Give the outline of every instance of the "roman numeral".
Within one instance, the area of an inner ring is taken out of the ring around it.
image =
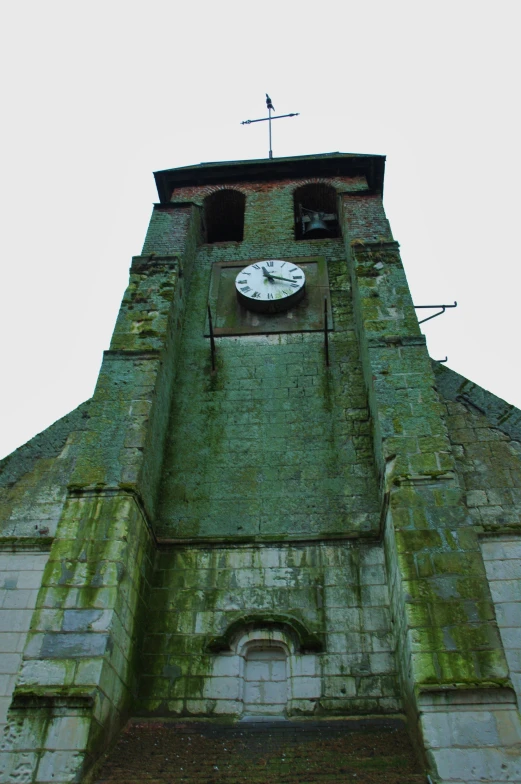
[[[241,284],[246,284],[247,282],[247,280],[242,280],[238,281],[239,286]]]
[[[260,298],[261,296],[260,292],[255,291],[252,296],[254,298]]]
[[[252,290],[249,286],[245,286],[241,288],[241,291],[245,293],[250,291]]]
[[[268,267],[272,267],[274,266],[274,262],[272,261],[268,261],[267,264]]]
[[[299,284],[297,283],[291,283],[290,285],[294,288],[299,288]]]
[[[300,279],[302,279],[302,275],[293,275],[293,279],[295,280]]]
[[[273,299],[273,295],[270,293],[268,293],[267,298],[269,299]]]
[[[294,267],[296,268],[290,269],[290,272],[295,272],[299,271],[298,268]]]
[[[252,266],[256,269],[260,269],[260,266],[257,264],[253,264]]]

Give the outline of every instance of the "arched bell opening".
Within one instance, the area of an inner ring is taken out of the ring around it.
[[[230,241],[243,241],[245,204],[246,199],[244,194],[239,191],[231,189],[222,189],[211,194],[204,200],[204,217],[206,237],[206,242],[211,243]]]
[[[312,183],[297,188],[294,193],[295,239],[300,240],[331,238],[340,236],[338,217],[337,196],[336,190],[331,186],[325,183]]]

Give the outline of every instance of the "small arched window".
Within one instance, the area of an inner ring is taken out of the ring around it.
[[[298,240],[329,238],[340,236],[337,209],[337,193],[333,187],[324,183],[314,183],[302,186],[296,189],[294,193],[295,237]]]
[[[239,191],[228,189],[223,189],[213,193],[206,198],[204,204],[204,209],[206,232],[206,241],[210,243],[230,241],[240,242],[243,238],[244,226],[245,196]]]

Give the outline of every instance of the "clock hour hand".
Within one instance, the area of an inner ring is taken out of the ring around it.
[[[262,267],[263,275],[269,279],[269,280],[273,280],[274,276],[270,273],[268,271],[265,267]]]

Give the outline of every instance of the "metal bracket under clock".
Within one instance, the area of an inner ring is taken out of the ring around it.
[[[213,317],[213,333],[216,337],[239,335],[313,331],[323,331],[325,327],[324,320],[324,300],[327,299],[327,330],[333,330],[333,318],[331,308],[327,264],[325,257],[314,257],[288,258],[287,260],[302,267],[306,276],[306,293],[302,300],[294,307],[285,311],[276,313],[258,313],[247,310],[237,299],[235,284],[235,279],[239,271],[250,264],[265,259],[250,259],[226,262],[215,262],[212,266],[212,270],[208,303]],[[206,337],[210,336],[208,316],[206,316],[204,333]]]

